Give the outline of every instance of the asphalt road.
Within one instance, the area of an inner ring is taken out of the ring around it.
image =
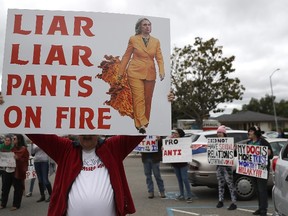
[[[217,196],[217,190],[204,187],[192,187],[193,196],[193,203],[187,203],[184,201],[176,201],[175,198],[178,192],[178,186],[175,174],[170,166],[161,164],[161,173],[164,180],[167,198],[161,199],[157,193],[154,199],[148,199],[148,196],[143,168],[140,155],[132,154],[125,160],[125,167],[128,180],[132,195],[133,196],[136,208],[136,213],[132,216],[214,216],[226,216],[230,215],[237,216],[251,216],[253,211],[257,210],[257,199],[249,201],[238,201],[237,204],[238,208],[234,211],[228,211],[227,208],[230,204],[229,196],[226,197],[223,208],[219,209],[215,207],[218,201]],[[16,211],[11,212],[9,209],[12,204],[12,195],[13,189],[11,190],[8,204],[6,209],[0,210],[0,215],[3,216],[9,215],[18,216],[43,216],[47,215],[48,203],[42,202],[37,204],[36,201],[40,196],[37,181],[36,181],[32,197],[23,197],[21,208]],[[269,202],[269,211],[268,215],[272,215],[273,211],[272,201],[270,195]],[[55,176],[51,176],[50,180],[53,182]],[[29,182],[26,182],[26,188],[29,188]],[[156,184],[155,187],[157,189]]]

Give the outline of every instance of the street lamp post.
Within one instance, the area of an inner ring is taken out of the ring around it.
[[[270,83],[271,91],[272,99],[273,107],[274,115],[276,130],[278,133],[278,126],[277,117],[275,105],[273,93],[272,81],[272,77],[275,72],[281,70],[278,68],[275,70],[274,70],[270,76]]]

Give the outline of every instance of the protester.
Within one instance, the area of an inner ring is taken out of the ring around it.
[[[186,198],[187,203],[191,203],[192,201],[192,194],[188,177],[188,163],[172,163],[178,182],[180,193],[180,195],[175,198],[178,200],[185,200],[184,187],[185,187],[187,194],[187,200]],[[180,138],[185,136],[185,132],[182,129],[178,128],[172,133],[171,139],[172,138]]]
[[[25,187],[24,183],[26,176],[26,172],[28,168],[29,153],[26,147],[24,136],[20,134],[17,134],[13,136],[13,143],[14,145],[10,152],[14,152],[15,156],[14,155],[16,162],[16,167],[7,167],[3,175],[2,197],[0,209],[6,208],[7,203],[11,186],[13,185],[14,189],[13,204],[12,208],[9,210],[13,211],[16,210],[20,208],[23,194]],[[11,139],[10,136],[9,139]]]
[[[35,182],[36,178],[31,178],[30,180],[29,189],[28,193],[24,196],[28,197],[31,197],[33,192]],[[28,139],[27,144],[27,149],[29,153],[29,158],[30,162],[28,163],[31,163],[32,157],[33,159],[32,152],[32,144],[31,140]]]
[[[52,193],[52,187],[48,177],[49,171],[49,158],[47,154],[40,148],[35,144],[32,143],[32,153],[34,156],[34,165],[37,176],[40,194],[41,195],[40,199],[37,200],[37,202],[41,202],[43,201],[50,202],[50,197]],[[45,188],[47,189],[49,196],[46,200],[45,198]]]
[[[13,135],[11,134],[6,134],[8,135],[4,135],[2,139],[3,139],[3,141],[0,145],[0,152],[11,152],[11,151],[13,147]],[[4,176],[7,176],[5,175],[7,168],[5,167],[0,167],[0,171],[2,183],[1,194],[0,201],[2,201],[3,191],[3,186],[5,181]],[[0,207],[1,209],[1,205]]]
[[[268,179],[258,178],[255,177],[255,180],[257,188],[258,204],[258,209],[252,214],[255,215],[266,216],[267,214],[268,202],[268,198],[267,185]],[[263,146],[267,146],[268,148],[268,165],[264,164],[261,165],[266,167],[268,171],[268,177],[269,175],[270,163],[270,159],[274,158],[273,157],[273,152],[270,143],[265,140],[265,139],[261,137],[262,133],[260,127],[256,126],[249,127],[248,134],[249,141],[246,143],[250,145]]]
[[[162,149],[161,151],[162,145],[162,138],[159,136],[157,136],[157,140],[158,150],[157,152],[141,152],[142,164],[143,162],[144,169],[144,173],[146,177],[146,181],[148,192],[148,198],[150,199],[154,198],[154,185],[152,177],[152,171],[156,181],[160,194],[161,199],[166,197],[165,192],[164,184],[160,171],[160,161],[162,161]]]
[[[98,135],[78,135],[79,142],[74,142],[66,138],[60,137],[56,135],[32,134],[28,134],[28,138],[46,152],[57,164],[57,170],[47,216],[68,216],[91,215],[92,212],[97,212],[98,215],[113,216],[121,216],[134,213],[135,209],[126,178],[123,161],[128,154],[143,140],[144,136],[113,136],[103,142]],[[169,102],[174,99],[174,96],[171,92],[168,97]],[[4,104],[3,96],[0,95],[0,104]]]
[[[233,181],[233,170],[231,166],[222,166],[218,165],[216,169],[217,171],[216,176],[217,174],[218,186],[219,201],[216,207],[219,208],[220,208],[224,206],[224,200],[225,186],[227,183],[228,188],[230,192],[231,200],[232,202],[229,207],[228,210],[233,210],[237,209],[236,200],[235,189]],[[226,130],[225,126],[223,125],[221,126],[219,126],[217,130],[217,137],[227,137]]]

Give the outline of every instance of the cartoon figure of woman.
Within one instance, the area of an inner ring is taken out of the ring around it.
[[[133,102],[133,106],[134,118],[135,126],[140,133],[144,134],[149,123],[151,108],[152,98],[155,85],[156,81],[156,74],[155,59],[158,65],[160,79],[161,81],[165,78],[163,57],[161,52],[160,43],[158,39],[150,35],[151,31],[151,22],[146,18],[140,18],[137,22],[135,26],[135,30],[136,34],[130,37],[127,49],[125,53],[122,58],[121,63],[119,70],[119,79],[122,79],[124,73],[127,72],[128,77],[128,81],[131,89]]]

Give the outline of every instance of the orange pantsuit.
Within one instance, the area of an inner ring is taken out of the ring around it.
[[[136,35],[131,37],[130,37],[127,49],[125,53],[122,58],[121,63],[119,70],[119,75],[123,75],[125,71],[127,72],[129,84],[132,92],[133,104],[134,117],[135,127],[139,128],[142,126],[147,126],[149,123],[151,108],[152,98],[156,80],[156,74],[155,59],[157,62],[159,70],[159,74],[164,77],[164,63],[159,40],[151,36],[150,36],[147,48],[144,43],[141,35]]]

